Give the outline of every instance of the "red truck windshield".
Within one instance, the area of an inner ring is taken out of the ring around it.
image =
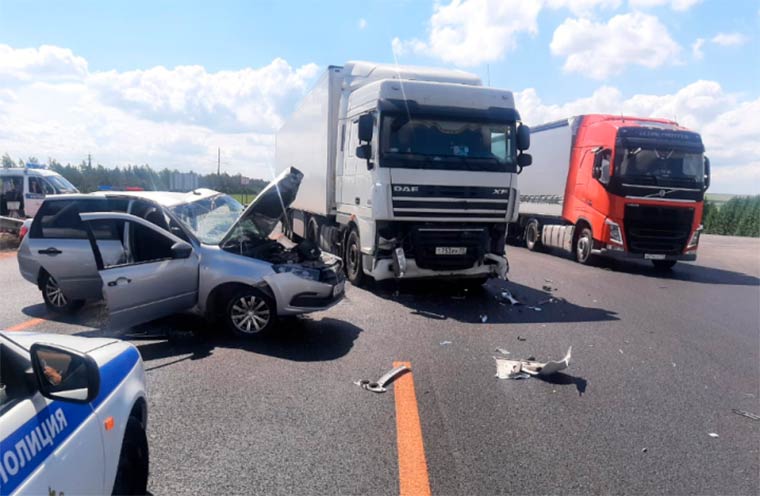
[[[686,152],[672,149],[645,149],[639,147],[626,149],[618,155],[615,174],[625,178],[627,182],[648,184],[655,180],[655,184],[666,183],[670,180],[682,182],[702,183],[704,176],[704,159],[701,153]]]

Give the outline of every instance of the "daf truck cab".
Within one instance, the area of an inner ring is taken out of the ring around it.
[[[460,279],[473,284],[482,284],[489,277],[506,278],[508,267],[505,251],[506,223],[517,219],[516,176],[522,168],[530,164],[530,156],[522,152],[529,147],[529,128],[521,124],[511,91],[484,87],[476,76],[458,71],[357,62],[350,62],[341,67],[331,65],[294,114],[286,122],[276,136],[276,161],[279,171],[294,165],[304,172],[303,184],[285,222],[286,234],[307,238],[344,258],[348,280],[357,285],[366,275],[376,279],[442,277]]]
[[[680,260],[691,261],[696,260],[702,218],[704,195],[710,183],[710,170],[700,135],[669,120],[609,115],[582,115],[533,127],[531,150],[536,165],[520,178],[521,199],[519,217],[510,234],[521,237],[531,251],[544,246],[559,248],[574,252],[577,262],[587,263],[596,255],[618,258],[650,260],[656,268],[669,269]]]

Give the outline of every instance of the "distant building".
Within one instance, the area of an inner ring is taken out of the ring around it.
[[[240,183],[242,186],[246,186],[251,182],[251,178],[244,176],[241,175],[240,178]]]
[[[186,192],[198,189],[200,176],[194,172],[172,172],[170,178],[170,184],[169,186],[171,191],[180,192]]]

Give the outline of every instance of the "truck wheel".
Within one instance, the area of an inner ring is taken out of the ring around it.
[[[676,265],[677,261],[675,260],[652,260],[653,266],[654,264],[655,269],[662,271],[666,271],[672,269],[672,267]]]
[[[42,293],[44,301],[48,310],[57,313],[73,313],[83,306],[84,300],[73,300],[68,298],[63,292],[54,278],[45,271],[41,280]]]
[[[145,495],[147,491],[147,486],[149,471],[149,452],[147,439],[145,431],[139,421],[134,417],[129,417],[124,436],[112,495]]]
[[[575,255],[578,262],[585,265],[589,263],[592,257],[593,237],[590,228],[584,227],[576,239],[575,244]]]
[[[264,334],[270,331],[274,326],[277,318],[275,301],[261,290],[254,288],[246,288],[236,293],[227,303],[225,315],[225,320],[228,327],[236,336],[248,338]]]
[[[352,227],[347,239],[344,259],[345,261],[345,265],[346,277],[353,285],[358,286],[362,283],[364,276],[362,264],[362,258],[360,240],[359,235],[356,229]]]
[[[538,221],[534,219],[534,220],[529,221],[525,228],[524,233],[524,238],[526,247],[531,251],[537,251],[541,247],[540,228]]]

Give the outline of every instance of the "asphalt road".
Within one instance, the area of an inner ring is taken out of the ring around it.
[[[642,263],[584,267],[560,256],[509,247],[510,283],[491,281],[483,291],[462,291],[449,284],[384,285],[368,289],[348,288],[346,301],[328,311],[283,323],[279,334],[251,342],[236,340],[192,316],[178,316],[142,326],[123,336],[138,346],[146,366],[149,387],[151,471],[149,487],[154,494],[278,493],[283,494],[398,494],[400,446],[409,441],[397,429],[395,391],[375,395],[352,384],[359,379],[376,379],[400,360],[411,362],[430,486],[434,494],[560,493],[695,494],[760,494],[760,422],[734,414],[732,408],[760,414],[760,240],[703,236],[698,263],[678,265],[670,274],[659,273]],[[33,319],[29,329],[88,335],[100,335],[101,308],[91,305],[75,318],[47,317],[38,291],[19,277],[14,257],[0,258],[1,299],[0,329]],[[507,349],[511,358],[559,359],[573,346],[571,367],[549,379],[497,380],[494,349]],[[526,306],[500,304],[499,294],[506,287]],[[561,300],[542,304],[539,312],[530,308],[553,296]]]

